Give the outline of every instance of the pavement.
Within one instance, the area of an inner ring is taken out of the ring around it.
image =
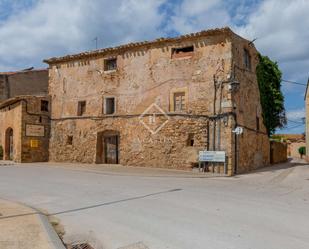
[[[46,216],[37,210],[31,208],[21,204],[1,199],[0,200],[0,248],[3,249],[65,249],[61,241],[51,225],[50,224]]]
[[[60,220],[65,230],[64,241],[68,243],[87,242],[97,249],[141,248],[158,249],[265,249],[309,249],[309,166],[301,162],[291,162],[286,164],[265,168],[252,173],[230,177],[199,177],[196,173],[122,167],[61,164],[25,164],[0,167],[0,197],[46,210]]]

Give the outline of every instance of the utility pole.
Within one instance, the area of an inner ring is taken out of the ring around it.
[[[98,48],[98,37],[96,37],[92,40],[95,41],[96,47],[97,50]]]

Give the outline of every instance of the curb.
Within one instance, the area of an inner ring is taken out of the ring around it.
[[[3,200],[10,203],[14,203],[25,207],[30,209],[34,211],[32,212],[34,213],[30,214],[37,218],[41,224],[41,228],[43,231],[46,238],[47,244],[48,244],[50,249],[66,249],[66,248],[56,232],[53,227],[50,223],[48,219],[47,215],[46,215],[36,208],[35,208],[24,203],[21,203],[17,201],[14,201],[3,198],[0,198],[0,200]]]
[[[54,229],[50,223],[46,215],[45,215],[40,212],[37,214],[42,224],[43,229],[45,230],[45,234],[47,238],[48,244],[49,244],[51,249],[66,249],[55,230]]]

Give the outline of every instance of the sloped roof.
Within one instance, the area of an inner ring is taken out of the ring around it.
[[[0,75],[13,75],[23,73],[28,73],[35,72],[46,71],[49,69],[45,68],[43,69],[39,69],[23,70],[16,71],[4,72],[0,72]]]
[[[0,109],[4,108],[5,107],[18,102],[24,100],[36,98],[42,98],[47,96],[42,95],[38,96],[32,95],[20,95],[18,96],[4,100],[3,102],[0,102]]]
[[[84,58],[108,53],[113,52],[125,51],[142,47],[153,45],[157,45],[162,44],[168,42],[177,42],[185,40],[192,38],[222,34],[232,34],[236,35],[228,26],[223,28],[211,29],[198,32],[179,36],[172,38],[159,38],[152,41],[148,41],[131,43],[114,47],[105,48],[101,49],[83,52],[71,55],[67,55],[60,57],[53,57],[42,61],[46,63],[50,64]]]

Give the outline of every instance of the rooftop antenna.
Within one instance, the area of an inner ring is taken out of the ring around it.
[[[95,41],[96,47],[97,50],[98,48],[98,37],[96,37],[92,40]]]
[[[253,40],[248,43],[248,45],[250,45],[254,43],[258,38],[254,38]]]

